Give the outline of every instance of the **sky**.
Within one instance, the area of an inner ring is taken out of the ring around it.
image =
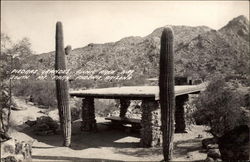
[[[55,26],[57,21],[63,22],[64,38],[64,45],[71,45],[73,49],[84,46],[90,43],[101,43],[114,42],[128,36],[145,36],[153,32],[156,28],[168,25],[176,25],[199,26],[204,25],[217,30],[224,26],[232,19],[240,15],[244,15],[249,19],[249,1],[1,1],[1,32],[5,33],[14,41],[18,41],[25,37],[29,38],[32,45],[32,50],[37,54],[53,51],[55,50]]]

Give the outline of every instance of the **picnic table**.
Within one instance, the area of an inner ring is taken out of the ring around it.
[[[81,129],[84,131],[89,131],[96,130],[95,110],[94,105],[94,99],[100,98],[105,99],[120,99],[120,113],[119,117],[122,118],[126,117],[125,115],[130,104],[130,100],[143,100],[141,105],[142,109],[141,128],[141,142],[142,146],[155,146],[161,144],[161,129],[160,131],[161,123],[160,117],[159,96],[159,86],[124,86],[122,87],[117,87],[103,88],[83,90],[70,91],[70,97],[78,97],[82,98],[82,120]],[[175,130],[177,132],[183,132],[185,131],[184,104],[188,99],[188,94],[198,93],[206,88],[204,84],[199,85],[185,85],[175,86],[176,106],[175,117],[176,121]]]

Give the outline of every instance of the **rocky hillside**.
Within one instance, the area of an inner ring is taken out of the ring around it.
[[[184,69],[189,69],[189,73],[197,72],[201,77],[206,78],[207,74],[222,73],[228,75],[237,75],[246,76],[249,70],[249,22],[244,16],[240,16],[230,21],[227,25],[217,31],[213,30],[199,35],[183,46],[176,50],[177,58],[183,66],[184,64]]]
[[[175,70],[177,75],[190,75],[194,77],[200,77],[204,79],[215,73],[220,73],[228,75],[246,76],[247,73],[250,67],[249,62],[249,21],[243,16],[239,16],[232,20],[222,28],[217,31],[205,26],[192,27],[186,26],[170,26],[173,28],[175,36]],[[92,70],[101,69],[111,70],[120,69],[131,69],[135,70],[134,76],[147,78],[158,76],[158,70],[160,43],[160,38],[163,27],[155,29],[151,34],[144,37],[126,37],[116,42],[101,44],[90,43],[85,47],[74,49],[68,57],[68,64],[69,68],[74,69]],[[26,67],[33,68],[48,69],[54,69],[54,52],[50,52],[30,57],[27,61]]]

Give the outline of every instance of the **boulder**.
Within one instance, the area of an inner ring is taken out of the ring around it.
[[[15,153],[15,140],[13,139],[11,139],[4,142],[1,142],[1,155],[2,159],[4,157],[6,157]]]
[[[24,141],[20,141],[13,139],[11,139],[7,141],[1,143],[1,162],[14,162],[31,161],[32,150],[32,146],[33,142],[29,141],[28,142]]]
[[[212,158],[211,157],[207,157],[204,162],[214,162],[216,161]]]
[[[203,139],[202,142],[202,146],[204,149],[208,149],[208,145],[211,145],[209,146],[216,144],[217,144],[218,141],[217,138],[205,138],[207,139]]]
[[[59,121],[59,116],[58,109],[56,109],[48,112],[48,116],[54,120],[55,121]]]
[[[209,149],[207,155],[207,156],[212,158],[215,159],[222,157],[221,156],[219,149]]]
[[[207,147],[207,149],[218,149],[219,145],[218,147],[218,144],[208,144]]]
[[[24,123],[28,125],[33,128],[33,130],[36,135],[44,136],[53,134],[57,134],[59,130],[57,129],[59,129],[59,125],[57,121],[54,121],[51,117],[47,116],[40,116],[42,117],[38,117],[36,121],[31,121],[29,120]]]
[[[249,160],[250,145],[249,140],[249,129],[248,125],[241,125],[234,128],[234,129],[226,133],[222,136],[220,137],[218,141],[220,153],[221,153],[221,158],[223,161],[230,160]]]
[[[25,122],[25,124],[31,127],[33,127],[35,124],[36,126],[36,123],[38,122],[29,120]]]
[[[8,140],[12,138],[7,134],[9,133],[6,132],[0,132],[0,142],[3,142]]]
[[[17,160],[15,156],[8,156],[4,158],[1,158],[1,162],[18,162],[18,158]]]

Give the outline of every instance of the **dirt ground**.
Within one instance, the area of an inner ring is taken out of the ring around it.
[[[117,161],[159,161],[163,160],[162,151],[162,147],[150,148],[142,148],[139,146],[140,134],[131,132],[124,130],[115,130],[100,123],[105,122],[104,118],[97,117],[98,128],[98,132],[80,132],[80,121],[74,121],[72,128],[72,145],[70,148],[62,147],[62,136],[60,135],[38,136],[34,135],[29,128],[23,123],[29,119],[32,120],[45,114],[39,113],[42,109],[25,103],[22,99],[17,99],[17,105],[23,109],[19,111],[12,111],[11,116],[11,121],[12,127],[10,131],[12,137],[20,140],[29,141],[33,141],[32,156],[34,162],[45,161],[86,161],[97,162],[110,161],[108,162]],[[173,161],[200,161],[206,159],[206,154],[202,149],[201,144],[201,140],[211,136],[204,131],[208,128],[201,126],[192,126],[188,133],[180,133],[174,135],[174,156]]]

